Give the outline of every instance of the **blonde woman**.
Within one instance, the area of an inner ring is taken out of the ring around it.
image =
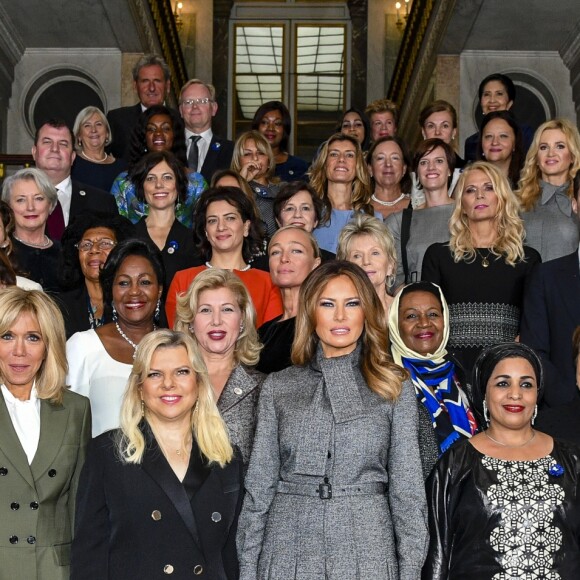
[[[324,203],[324,213],[313,233],[321,249],[336,253],[339,233],[342,229],[352,218],[356,212],[363,212],[373,216],[373,209],[370,202],[370,176],[358,141],[353,136],[337,133],[330,137],[322,147],[320,152],[309,173],[310,184]]]
[[[255,327],[256,313],[249,294],[243,282],[232,272],[221,269],[207,269],[196,276],[185,294],[178,297],[174,329],[191,334],[207,367],[217,406],[228,428],[232,442],[240,449],[245,465],[249,461],[256,421],[256,410],[260,389],[266,376],[252,368],[257,364],[261,347]]]
[[[580,239],[580,224],[577,214],[573,209],[573,180],[580,168],[580,135],[577,128],[567,119],[555,119],[542,124],[536,131],[522,170],[517,195],[520,200],[526,232],[526,243],[537,250],[544,261],[552,260],[577,251]]]
[[[337,259],[350,261],[357,264],[364,270],[371,281],[384,308],[387,316],[394,297],[388,292],[393,288],[395,280],[395,273],[397,269],[397,257],[393,237],[383,222],[376,218],[365,214],[357,214],[354,219],[345,226],[340,234],[337,255]]]
[[[70,391],[66,386],[65,330],[62,316],[54,301],[42,292],[13,287],[0,292],[0,502],[3,507],[0,528],[2,536],[2,578],[21,579],[43,578],[58,579],[69,578],[69,548],[72,540],[76,493],[91,431],[91,413],[88,399]]]
[[[71,580],[162,577],[174,573],[178,577],[197,575],[212,579],[222,578],[230,580],[238,577],[235,535],[242,490],[242,466],[230,443],[226,426],[219,414],[205,366],[191,337],[171,330],[160,330],[151,333],[140,343],[124,396],[121,412],[120,429],[108,432],[93,440],[81,478],[80,489],[77,500],[76,533],[73,545]]]
[[[268,236],[272,235],[276,229],[276,224],[273,211],[273,202],[279,190],[279,179],[275,176],[276,164],[273,152],[269,142],[259,131],[249,131],[242,134],[235,143],[231,166],[232,170],[240,174],[242,178],[248,182],[254,194],[256,203],[262,219],[266,225],[266,232]]]
[[[422,279],[439,285],[449,305],[450,321],[450,333],[448,348],[469,374],[480,351],[485,347],[501,342],[513,341],[518,336],[524,289],[531,271],[541,260],[539,254],[533,249],[523,245],[523,222],[518,213],[518,202],[509,186],[507,179],[496,167],[486,162],[477,162],[466,167],[455,190],[455,205],[450,221],[450,241],[446,243],[435,243],[428,248],[423,259]]]
[[[408,373],[394,364],[388,352],[388,335],[384,310],[366,273],[353,263],[333,260],[314,269],[301,287],[292,357],[294,366],[269,376],[263,386],[258,411],[258,424],[246,482],[246,493],[238,534],[241,577],[255,579],[310,578],[386,580],[390,578],[418,579],[426,553],[425,499],[417,437],[417,407],[411,383],[402,383]]]

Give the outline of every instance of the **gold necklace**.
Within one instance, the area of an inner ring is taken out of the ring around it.
[[[491,256],[491,251],[488,247],[487,252],[487,256],[483,256],[481,252],[480,252],[478,248],[476,248],[476,253],[480,256],[481,260],[481,264],[483,268],[488,268],[490,264],[489,259],[490,254]]]
[[[521,444],[515,445],[510,445],[497,440],[490,435],[489,435],[487,430],[484,431],[485,436],[495,443],[501,446],[508,448],[518,448],[526,446],[528,444],[535,438],[536,432],[535,430],[532,430],[532,435],[528,440]]]

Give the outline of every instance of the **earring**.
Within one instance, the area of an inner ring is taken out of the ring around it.
[[[114,322],[117,322],[118,320],[117,312],[115,306],[113,302],[112,304],[112,318]]]
[[[534,412],[531,421],[531,425],[533,426],[538,413],[538,407],[539,406],[535,405]]]
[[[396,278],[394,275],[390,274],[386,276],[386,285],[388,289],[392,288],[395,283]]]
[[[240,325],[239,334],[242,334],[245,328],[244,324],[242,322]]]
[[[191,323],[190,325],[189,323],[188,327],[188,331],[189,329],[190,334],[194,335],[194,329]]]
[[[143,419],[145,416],[145,405],[143,399],[141,401],[141,413]]]
[[[160,313],[160,299],[158,299],[154,315],[154,319],[156,323],[159,323]]]
[[[483,413],[484,419],[487,425],[489,425],[490,421],[487,404],[485,398],[483,401]]]

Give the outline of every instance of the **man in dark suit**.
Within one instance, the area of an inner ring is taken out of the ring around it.
[[[234,145],[232,141],[215,136],[212,131],[212,119],[216,115],[218,107],[215,97],[215,87],[198,79],[191,79],[182,87],[179,101],[180,105],[179,109],[185,125],[186,142],[188,149],[188,166],[194,171],[201,173],[209,185],[212,175],[219,169],[229,168],[231,163]]]
[[[520,337],[522,342],[535,349],[541,358],[545,369],[545,383],[544,402],[551,407],[578,402],[579,392],[576,382],[576,367],[573,358],[572,338],[576,326],[580,325],[580,266],[578,250],[576,252],[542,264],[535,269],[525,294]]]
[[[72,132],[65,122],[59,119],[51,119],[37,129],[32,152],[36,167],[44,171],[58,192],[58,203],[47,221],[47,234],[54,240],[60,240],[63,231],[72,217],[84,211],[98,211],[113,215],[118,213],[117,207],[114,197],[109,193],[81,183],[71,179],[71,168],[76,155],[73,148],[74,136]]]
[[[118,108],[109,111],[107,117],[111,130],[112,142],[109,150],[115,157],[129,160],[129,153],[132,132],[138,121],[142,112],[154,105],[162,105],[170,89],[170,74],[169,69],[164,59],[156,55],[144,55],[135,65],[132,72],[135,90],[139,98],[139,103],[132,106]]]

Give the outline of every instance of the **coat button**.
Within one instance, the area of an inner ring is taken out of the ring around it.
[[[27,543],[32,545],[36,543],[36,538],[33,536],[29,536],[27,539]]]
[[[12,544],[17,544],[19,540],[18,536],[12,535],[11,537],[10,535],[9,542]]]
[[[30,503],[30,509],[35,510],[36,510],[40,507],[39,506],[38,502],[34,501]]]
[[[201,575],[203,572],[203,567],[200,565],[196,565],[193,569],[194,576],[195,575]]]
[[[19,503],[15,502],[13,502],[10,504],[11,510],[15,511],[19,509],[20,507]]]
[[[172,565],[168,564],[169,565],[165,565],[163,569],[163,572],[168,575],[172,574],[174,572],[174,568]]]
[[[158,521],[162,519],[162,516],[160,511],[159,510],[155,510],[151,513],[151,517],[154,521]]]
[[[221,521],[222,517],[220,513],[216,511],[211,514],[211,517],[212,521],[216,523]]]
[[[0,476],[6,476],[8,473],[8,469],[5,467],[0,467]]]
[[[53,478],[57,475],[57,471],[54,469],[50,469],[48,472],[48,476],[52,478]]]
[[[242,388],[238,387],[235,387],[233,390],[235,394],[239,396],[243,394],[243,392]]]
[[[86,191],[82,190],[80,190],[79,193],[79,195],[84,196],[86,196]]]

